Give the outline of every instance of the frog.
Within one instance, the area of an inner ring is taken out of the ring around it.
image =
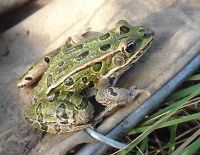
[[[60,47],[45,55],[40,59],[22,76],[17,85],[20,89],[29,87],[33,87],[32,96],[32,105],[28,107],[24,110],[24,117],[26,122],[34,127],[46,132],[58,134],[82,130],[101,121],[104,117],[109,115],[116,107],[125,105],[128,103],[133,102],[140,93],[147,92],[145,89],[138,89],[134,86],[128,89],[126,88],[120,88],[115,86],[118,78],[135,63],[140,59],[150,46],[155,36],[154,30],[146,26],[131,26],[126,20],[119,20],[114,27],[95,36],[82,39],[77,42],[68,42]],[[94,106],[88,98],[93,95],[94,95],[97,102],[105,106],[104,110],[95,116]]]

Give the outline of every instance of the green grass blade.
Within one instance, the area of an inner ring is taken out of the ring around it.
[[[194,85],[184,89],[182,89],[176,92],[171,95],[170,95],[168,99],[170,100],[174,100],[174,101],[182,98],[187,96],[193,92],[195,90],[199,88],[199,84],[196,84]]]
[[[200,74],[195,74],[197,75],[194,75],[187,79],[187,81],[196,81],[200,80]]]
[[[193,114],[186,116],[185,116],[175,119],[164,122],[159,128],[167,127],[169,126],[178,125],[178,124],[193,120],[200,120],[200,112],[198,113]],[[150,126],[151,125],[147,126],[146,126],[133,129],[128,132],[129,136],[130,135],[138,133],[141,133],[147,130]]]
[[[170,127],[170,144],[172,144],[169,148],[168,154],[169,153],[170,154],[174,151],[175,147],[176,135],[176,133],[177,125],[174,125]]]
[[[136,155],[142,155],[142,153],[141,152],[144,152],[148,146],[148,137],[144,138],[139,149],[141,150],[137,152],[137,154]],[[140,151],[142,151],[140,152]]]
[[[191,155],[197,153],[198,150],[200,154],[200,138],[197,138],[194,142],[184,149],[183,150],[180,154],[183,155]]]
[[[150,152],[149,151],[149,155],[155,155],[155,154],[160,152],[162,150],[166,149],[175,145],[178,145],[186,141],[185,140],[184,138],[183,140],[181,140],[177,142],[174,144],[170,144],[170,143],[158,149],[155,149]]]

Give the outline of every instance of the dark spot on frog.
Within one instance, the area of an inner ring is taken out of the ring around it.
[[[48,65],[50,62],[50,58],[46,56],[46,57],[43,58],[44,62],[46,62]]]
[[[47,123],[41,123],[41,129],[45,131],[49,130],[48,129]]]
[[[38,118],[38,122],[42,123],[43,121],[42,107],[41,103],[39,103],[36,109],[36,111]]]
[[[34,96],[33,101],[34,99],[34,103],[37,103],[37,100]]]
[[[114,92],[113,88],[108,88],[108,92],[113,96],[117,96],[118,95],[117,92]]]
[[[60,125],[57,124],[55,125],[54,126],[55,131],[59,133],[61,130],[61,129]]]
[[[56,111],[56,116],[61,122],[59,123],[63,124],[67,124],[68,122],[68,118],[69,118],[65,110],[66,108],[65,104],[63,103],[61,103],[58,107]],[[67,101],[66,104],[68,104]]]
[[[64,84],[67,86],[70,86],[74,84],[74,82],[72,78],[70,77],[69,77],[64,80]]]
[[[83,52],[76,57],[75,56],[75,60],[79,61],[85,58],[89,55],[89,51],[85,51]]]
[[[143,54],[140,52],[138,53],[137,53],[136,57],[139,57]]]
[[[83,44],[80,44],[71,48],[68,48],[62,52],[65,54],[72,53],[70,52],[76,51],[83,48]]]
[[[29,124],[33,124],[34,120],[33,122],[29,117],[25,117],[25,121],[29,123]]]
[[[91,87],[89,88],[94,87],[94,82],[93,81],[89,81],[91,82],[88,84],[88,87]]]
[[[133,92],[130,92],[129,95],[130,96],[134,96],[137,95]]]
[[[93,65],[93,70],[96,72],[100,71],[102,66],[102,62],[98,62]]]
[[[130,28],[124,25],[122,25],[121,27],[120,25],[119,31],[120,29],[120,34],[125,34],[129,32],[130,30]]]
[[[106,33],[102,35],[98,38],[101,40],[105,40],[109,38],[110,36],[110,34],[108,33]]]
[[[101,46],[100,45],[100,50],[105,51],[109,50],[111,47],[111,45],[109,44],[105,44]]]
[[[25,77],[25,80],[30,81],[32,80],[32,77]]]
[[[64,61],[60,61],[62,62],[58,63],[58,65],[56,66],[61,67],[64,65]]]
[[[87,83],[87,77],[82,77],[82,81],[83,83]]]

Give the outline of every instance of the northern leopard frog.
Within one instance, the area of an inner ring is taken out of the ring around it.
[[[19,88],[33,86],[34,82],[38,84],[34,87],[32,96],[34,104],[25,110],[25,120],[34,127],[42,129],[44,131],[54,133],[61,133],[80,130],[88,126],[89,123],[93,118],[94,111],[93,106],[84,94],[82,90],[91,90],[96,96],[96,100],[100,103],[106,106],[105,110],[96,117],[95,121],[101,120],[106,115],[114,108],[118,105],[122,105],[135,99],[135,96],[144,90],[138,90],[134,88],[126,89],[113,87],[111,80],[118,77],[142,56],[150,45],[154,37],[154,32],[152,29],[142,26],[130,26],[127,21],[122,20],[116,23],[115,27],[97,36],[89,38],[74,44],[69,47],[69,44],[62,46],[46,55],[32,66],[27,73],[23,76],[18,84]]]

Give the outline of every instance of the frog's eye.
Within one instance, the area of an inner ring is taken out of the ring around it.
[[[134,52],[136,48],[136,42],[134,41],[130,41],[126,43],[124,49],[125,52],[130,53]]]

